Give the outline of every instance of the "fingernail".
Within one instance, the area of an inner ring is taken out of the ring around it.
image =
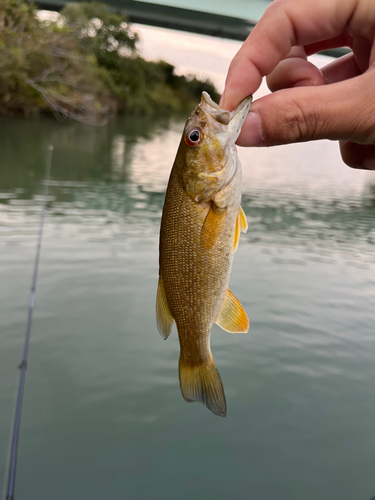
[[[363,164],[364,169],[375,170],[375,158],[373,157],[368,158],[364,159]]]
[[[315,81],[312,79],[303,79],[305,80],[300,80],[296,82],[293,86],[293,88],[300,87],[310,86],[314,86],[315,85]]]
[[[264,139],[262,131],[261,118],[257,112],[250,112],[247,117],[242,127],[241,133],[238,140],[237,139],[237,144],[241,146],[259,146],[264,143]]]

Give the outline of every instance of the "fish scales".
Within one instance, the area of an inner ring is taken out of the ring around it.
[[[226,330],[243,332],[248,330],[248,319],[240,304],[231,293],[228,287],[234,252],[238,244],[239,230],[245,230],[247,226],[240,204],[241,198],[241,168],[234,144],[250,104],[250,98],[232,113],[220,109],[204,92],[201,102],[188,119],[171,173],[167,189],[162,218],[160,236],[160,268],[157,301],[157,317],[159,330],[164,339],[169,336],[173,322],[176,322],[181,351],[179,365],[180,385],[183,396],[188,401],[201,401],[216,414],[226,416],[226,404],[222,384],[210,348],[210,333],[214,321]]]
[[[171,178],[167,193],[162,222],[161,252],[160,265],[163,270],[163,281],[170,310],[176,322],[180,339],[182,356],[189,357],[191,352],[190,343],[192,338],[194,343],[194,362],[199,363],[201,358],[207,357],[209,345],[207,335],[211,331],[211,327],[219,312],[229,280],[229,274],[233,257],[229,242],[233,241],[235,228],[234,223],[238,208],[235,213],[230,212],[227,219],[221,228],[222,238],[220,244],[207,251],[201,248],[200,239],[202,227],[210,209],[210,205],[201,205],[197,214],[197,204],[188,197],[183,196],[183,189],[176,172]]]

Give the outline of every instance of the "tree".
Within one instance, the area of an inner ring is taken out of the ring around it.
[[[52,112],[59,117],[63,116],[90,123],[101,123],[108,113],[117,111],[137,113],[180,112],[195,106],[202,90],[206,90],[215,98],[219,97],[210,81],[202,82],[195,78],[175,75],[175,67],[165,62],[148,62],[138,55],[136,47],[138,36],[132,30],[125,15],[111,12],[106,5],[98,3],[69,3],[55,20],[41,21],[33,4],[19,0],[0,0],[0,113],[11,115],[20,112],[28,115],[39,112]]]

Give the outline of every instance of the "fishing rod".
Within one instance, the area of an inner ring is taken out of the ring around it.
[[[53,149],[51,144],[47,149],[46,171],[43,196],[43,201],[41,213],[39,231],[36,254],[34,265],[34,269],[31,286],[28,314],[27,325],[24,343],[23,357],[19,366],[20,372],[20,376],[13,427],[8,470],[8,481],[6,491],[6,500],[14,500],[14,496],[19,438],[20,430],[22,406],[29,348],[35,297],[37,277],[41,247],[48,191],[48,183],[50,174]]]

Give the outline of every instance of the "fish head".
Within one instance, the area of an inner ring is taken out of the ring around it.
[[[207,92],[203,92],[200,102],[188,118],[184,130],[178,154],[183,157],[182,168],[182,178],[183,186],[188,195],[197,203],[208,200],[217,193],[231,180],[237,167],[235,159],[235,143],[240,133],[242,125],[248,113],[252,99],[252,95],[246,98],[231,112],[222,109],[212,100]]]

